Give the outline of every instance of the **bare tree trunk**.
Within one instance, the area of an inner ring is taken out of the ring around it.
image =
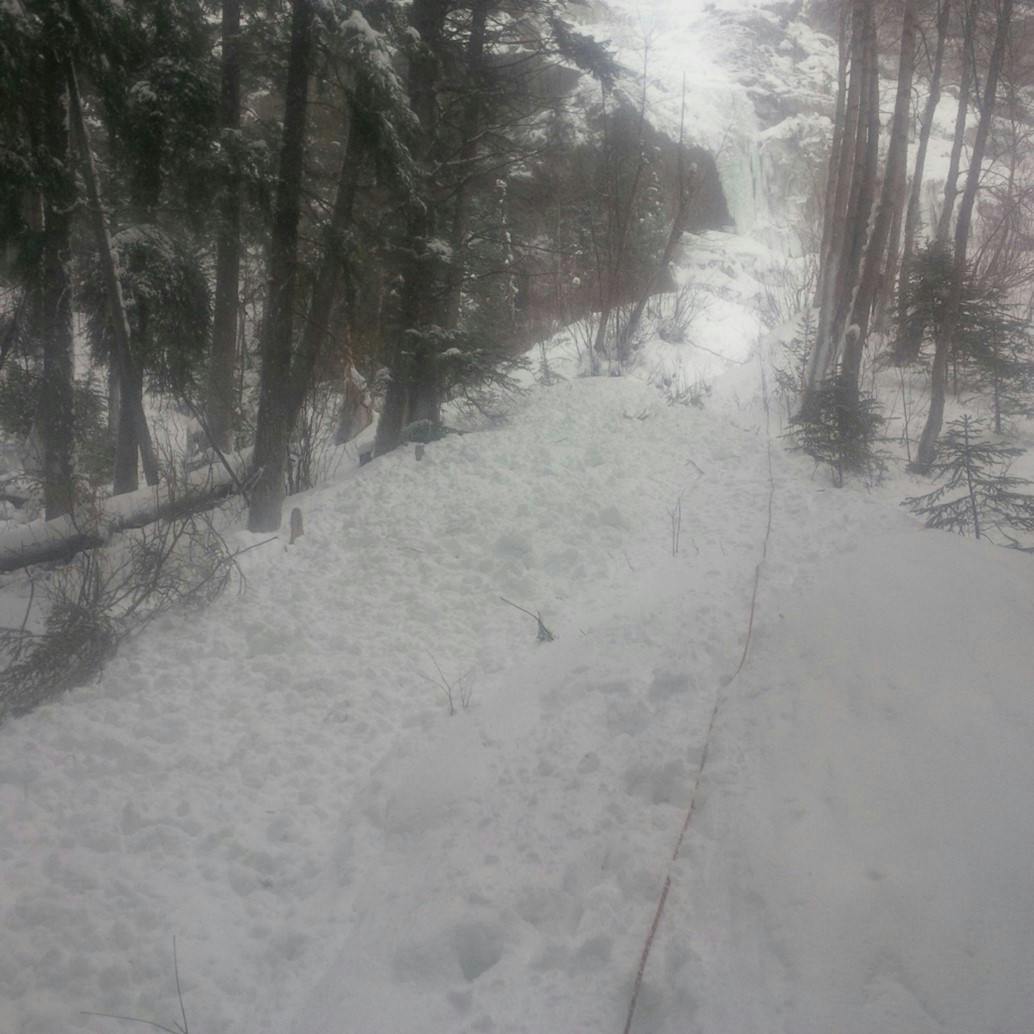
[[[46,520],[72,512],[75,500],[73,462],[74,450],[72,310],[69,264],[71,249],[71,219],[75,195],[74,179],[70,167],[67,86],[60,62],[53,52],[47,52],[44,71],[45,95],[41,100],[44,148],[53,168],[44,191],[43,278],[41,295],[43,340],[43,387],[40,404],[39,419],[43,449],[43,485]]]
[[[240,252],[240,51],[241,9],[240,0],[222,0],[220,125],[226,166],[219,206],[219,221],[217,237],[216,275],[207,406],[207,430],[215,446],[224,451],[231,449],[234,425],[235,375],[239,302]]]
[[[848,64],[850,45],[850,5],[842,4],[839,41],[838,86],[832,140],[823,207],[823,234],[820,249],[820,267],[816,286],[815,307],[821,309],[825,295],[824,286],[830,274],[833,254],[836,250],[836,234],[837,226],[835,215],[838,209],[837,198],[843,179],[843,153],[847,118]]]
[[[593,350],[596,355],[605,355],[607,328],[613,318],[617,335],[618,361],[625,361],[626,335],[621,335],[617,311],[619,286],[625,270],[627,245],[643,172],[646,164],[644,151],[647,105],[647,68],[644,56],[641,100],[639,113],[636,168],[626,198],[621,198],[616,158],[614,162],[615,174],[612,181],[610,226],[605,273],[605,293]]]
[[[896,296],[897,282],[902,252],[902,235],[908,191],[908,181],[907,172],[903,164],[892,198],[892,216],[890,230],[871,323],[872,329],[882,338],[886,337],[889,321],[889,314]]]
[[[960,317],[961,292],[967,269],[967,251],[972,218],[986,150],[995,111],[999,80],[1004,59],[1013,10],[1013,0],[999,0],[994,47],[990,58],[980,115],[965,187],[959,207],[955,236],[953,285],[941,334],[936,342],[931,385],[931,402],[927,420],[917,450],[914,468],[920,472],[928,472],[936,457],[936,444],[942,427],[945,401],[948,359],[957,334]]]
[[[354,115],[350,114],[344,130],[343,155],[330,222],[325,231],[321,260],[312,291],[299,347],[291,366],[289,413],[289,429],[293,429],[307,393],[310,387],[325,344],[332,331],[332,316],[335,300],[341,287],[343,275],[343,243],[353,217],[354,205],[358,184],[358,168],[360,157],[357,153],[359,133]]]
[[[837,287],[837,304],[833,325],[833,339],[837,347],[837,355],[848,366],[847,377],[852,378],[851,368],[859,364],[863,341],[860,330],[855,330],[852,321],[855,310],[855,298],[860,285],[861,264],[869,235],[869,222],[874,202],[879,152],[879,75],[874,0],[865,0],[863,15],[862,70],[863,82],[851,193],[845,224],[845,254]]]
[[[844,376],[849,398],[857,399],[862,353],[867,337],[872,310],[877,298],[895,212],[897,197],[901,195],[907,161],[908,137],[911,112],[911,95],[915,53],[916,25],[914,0],[906,0],[904,8],[896,99],[881,195],[851,315],[851,322],[858,327],[857,333],[852,332],[844,357]]]
[[[80,164],[87,190],[88,207],[105,283],[115,355],[121,389],[120,411],[124,416],[119,425],[119,443],[116,448],[114,494],[135,490],[138,484],[137,465],[137,448],[142,458],[147,483],[152,486],[158,483],[158,465],[142,401],[142,374],[133,358],[129,325],[109,232],[101,201],[95,164],[83,113],[74,65],[69,61],[66,70],[72,124],[80,154]],[[139,391],[132,390],[130,386],[140,384]]]
[[[675,257],[675,252],[683,235],[693,195],[692,174],[689,177],[680,176],[680,191],[677,211],[661,258],[654,272],[647,281],[638,300],[635,304],[622,334],[621,356],[625,356],[637,332],[650,297],[654,293]]]
[[[951,0],[940,0],[941,5],[937,23],[937,43],[931,71],[929,91],[921,125],[905,222],[898,282],[898,294],[899,306],[907,305],[907,281],[910,264],[915,252],[916,237],[919,229],[920,211],[927,153],[935,116],[940,99],[943,69],[943,61],[950,22]],[[917,356],[907,337],[898,330],[895,345],[895,361],[899,366],[914,361]]]
[[[298,237],[307,117],[308,84],[314,46],[314,0],[293,0],[281,148],[270,254],[270,270],[262,348],[262,364],[254,459],[257,476],[250,503],[248,525],[250,531],[274,532],[280,528],[290,429],[290,383],[298,258]]]
[[[108,407],[107,424],[109,439],[113,456],[116,447],[119,423],[119,414],[121,406],[121,387],[118,374],[117,364],[113,362],[109,364],[107,372],[107,403]]]
[[[845,16],[841,26],[842,34],[841,49],[842,57],[849,55],[849,77],[843,60],[841,66],[837,114],[844,119],[839,134],[834,127],[834,145],[840,146],[831,153],[830,172],[835,184],[831,195],[828,189],[823,234],[826,247],[820,272],[817,301],[819,316],[814,345],[807,364],[800,416],[806,419],[813,409],[817,393],[835,361],[836,344],[834,323],[846,243],[846,226],[857,153],[860,117],[864,87],[864,29],[866,0],[852,0],[849,19]]]
[[[959,88],[958,106],[953,141],[945,187],[944,204],[939,218],[936,236],[937,240],[947,242],[949,238],[954,207],[958,191],[957,187],[962,153],[964,145],[969,101],[975,70],[975,48],[976,16],[980,0],[969,0],[966,9],[963,36],[960,47],[962,66]]]

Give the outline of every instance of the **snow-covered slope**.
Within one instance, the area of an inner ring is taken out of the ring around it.
[[[758,241],[784,240],[792,215],[770,201],[784,193],[797,145],[823,118],[813,85],[828,74],[828,44],[800,32],[789,5],[723,0],[713,7],[676,1],[655,7],[653,100],[677,123],[684,66],[700,141],[719,149],[726,126],[738,128],[726,176],[747,235],[694,239],[681,271],[710,298],[683,346],[651,341],[633,377],[576,379],[575,334],[546,352],[556,384],[535,384],[504,425],[387,456],[299,499],[307,534],[293,547],[271,542],[245,555],[247,590],[204,613],[172,616],[128,646],[99,681],[0,728],[0,1034],[97,1034],[134,1029],[124,1018],[182,1024],[172,942],[190,1031],[226,1034],[550,1034],[623,1030],[644,943],[667,877],[672,881],[631,1028],[639,1034],[963,1034],[1028,1031],[1034,1007],[1028,960],[1034,956],[1034,813],[1031,558],[921,529],[896,506],[904,488],[832,490],[806,460],[783,451],[760,315],[767,279],[783,258]],[[634,5],[617,1],[596,11],[634,53]],[[651,384],[702,385],[703,407],[669,405]],[[537,622],[500,598],[540,613],[556,640],[537,642]],[[671,856],[692,801],[694,810],[677,862]]]
[[[0,1031],[23,1034],[118,1030],[121,1022],[82,1015],[98,1011],[171,1023],[179,1017],[172,960],[174,936],[190,1029],[299,1034],[620,1031],[644,939],[719,705],[697,804],[640,1000],[636,1031],[1019,1031],[1034,1005],[1023,968],[1034,947],[1029,870],[1034,821],[1024,803],[1034,786],[1029,631],[1034,609],[1026,558],[929,532],[864,492],[827,490],[804,462],[775,448],[773,524],[748,662],[736,681],[769,502],[767,424],[756,357],[721,380],[709,408],[670,407],[635,379],[571,380],[535,390],[508,426],[388,457],[300,501],[308,520],[303,541],[253,552],[246,595],[153,629],[115,661],[103,680],[0,729],[0,989]],[[535,623],[498,597],[538,610],[557,640],[537,643]],[[672,556],[672,514],[682,502],[679,552]]]
[[[1034,824],[1028,819],[1034,780],[1031,628],[1034,612],[1030,561],[947,535],[892,528],[875,535],[861,525],[843,550],[807,570],[791,594],[767,593],[767,626],[757,640],[752,663],[715,732],[719,750],[705,786],[693,852],[681,869],[684,930],[673,921],[666,940],[670,952],[682,937],[690,961],[676,978],[701,1006],[692,1029],[712,1031],[868,1034],[875,1031],[902,1034],[1028,1031],[1034,1011],[1030,964],[1034,918]],[[655,1031],[687,1030],[664,992]]]

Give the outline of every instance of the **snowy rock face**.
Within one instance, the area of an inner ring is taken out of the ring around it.
[[[641,87],[637,79],[645,68],[648,113],[653,124],[671,139],[677,141],[683,121],[683,85],[685,89],[685,137],[714,156],[736,231],[769,239],[773,244],[787,239],[787,227],[809,219],[808,208],[825,156],[836,85],[837,50],[834,39],[812,27],[812,17],[802,3],[785,0],[659,0],[646,10],[631,0],[612,0],[591,7],[585,23],[599,37],[613,41],[623,64],[630,70],[626,88],[634,96]]]

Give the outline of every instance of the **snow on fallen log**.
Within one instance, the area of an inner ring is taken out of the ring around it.
[[[250,468],[251,449],[226,457],[226,463],[217,462],[189,473],[182,482],[165,482],[103,500],[94,510],[65,516],[49,521],[38,520],[0,534],[0,573],[15,571],[34,564],[65,560],[84,550],[105,544],[118,532],[143,527],[156,521],[209,508],[228,496],[239,492]]]

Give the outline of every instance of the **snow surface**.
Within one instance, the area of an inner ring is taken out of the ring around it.
[[[651,341],[634,377],[577,379],[577,334],[560,335],[545,351],[554,385],[534,385],[504,425],[387,456],[291,502],[304,510],[306,534],[294,547],[270,542],[243,556],[248,587],[202,614],[170,615],[127,646],[101,679],[0,728],[0,1034],[102,1034],[138,1026],[87,1012],[180,1023],[172,939],[191,1031],[227,1034],[541,1034],[622,1030],[642,947],[688,805],[697,801],[638,1003],[636,1034],[1022,1034],[1034,1015],[1034,812],[1033,584],[1029,557],[919,528],[896,503],[915,488],[898,477],[879,491],[833,490],[809,462],[782,449],[777,400],[765,411],[761,376],[769,361],[758,309],[784,257],[761,245],[790,174],[765,163],[821,126],[818,109],[769,125],[755,115],[731,157],[742,188],[733,201],[749,237],[714,234],[691,241],[681,271],[708,299],[683,346]],[[713,145],[763,89],[808,98],[829,73],[829,44],[783,25],[796,51],[745,53],[773,19],[762,3],[719,0],[723,27],[702,33],[703,3],[656,4],[654,99],[677,119],[682,65],[701,78],[691,95],[700,132]],[[773,520],[747,664],[736,679],[768,514],[770,440],[774,486]],[[664,382],[708,387],[703,408],[664,404]],[[499,598],[539,612],[556,641],[536,642],[536,622]],[[12,606],[25,585],[9,579],[0,606]],[[634,3],[614,10],[633,38]],[[681,507],[680,551],[672,556],[672,527]]]
[[[1034,1011],[1028,968],[1034,944],[1031,651],[1034,604],[1028,558],[922,529],[876,495],[827,488],[805,462],[776,448],[774,524],[748,666],[729,684],[742,648],[768,500],[766,423],[756,355],[706,409],[665,405],[654,389],[632,378],[570,380],[535,390],[507,426],[388,456],[301,500],[307,535],[292,549],[274,543],[248,554],[248,591],[202,615],[182,615],[150,630],[115,660],[103,679],[0,729],[0,1031],[33,1034],[124,1029],[85,1010],[171,1022],[179,1017],[172,963],[173,936],[191,1029],[304,1034],[619,1030],[672,845],[693,791],[712,709],[720,709],[691,827],[641,997],[636,1031],[1021,1032]],[[534,621],[500,602],[500,595],[540,612],[557,641],[537,644]],[[681,550],[672,557],[670,510],[682,499]],[[454,686],[452,717],[440,678]]]

